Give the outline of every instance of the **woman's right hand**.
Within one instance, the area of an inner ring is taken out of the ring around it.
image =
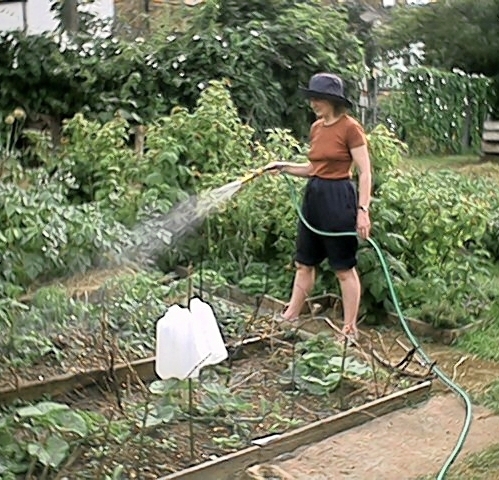
[[[275,175],[281,173],[282,170],[286,163],[282,162],[270,162],[264,167],[264,171],[268,172]]]

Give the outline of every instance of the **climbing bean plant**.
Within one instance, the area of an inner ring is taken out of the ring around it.
[[[436,153],[463,153],[470,149],[478,149],[480,144],[482,125],[487,113],[490,90],[490,81],[487,77],[467,75],[461,72],[451,72],[425,67],[417,67],[410,70],[402,75],[400,88],[392,93],[380,103],[381,118],[398,136],[408,144],[413,154]]]

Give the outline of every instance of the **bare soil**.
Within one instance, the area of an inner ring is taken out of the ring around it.
[[[190,458],[189,425],[187,418],[187,399],[184,391],[179,401],[185,414],[179,419],[165,425],[157,425],[144,430],[144,439],[139,447],[136,440],[126,443],[126,447],[108,440],[106,444],[106,455],[96,466],[95,461],[95,451],[83,449],[74,464],[58,473],[63,477],[84,479],[96,478],[97,473],[112,472],[116,465],[123,465],[127,478],[153,479],[238,450],[251,444],[251,440],[273,433],[281,433],[337,413],[341,410],[365,404],[376,397],[376,389],[372,380],[351,379],[344,382],[338,390],[326,396],[315,396],[302,392],[297,395],[290,392],[289,387],[282,384],[282,375],[292,357],[293,347],[282,343],[277,347],[264,349],[234,362],[232,366],[228,385],[233,395],[242,396],[251,406],[250,411],[227,413],[222,410],[217,413],[206,413],[198,410],[202,393],[197,387],[194,391],[194,426],[195,442],[194,457]],[[74,409],[98,412],[115,421],[133,421],[133,413],[148,397],[148,393],[135,387],[122,390],[120,396],[124,411],[119,408],[116,392],[92,391],[86,390],[80,394],[76,392],[62,399]],[[240,445],[217,444],[216,438],[228,438],[235,434],[240,435],[241,441]],[[393,379],[388,389],[387,394],[399,389],[398,379]],[[224,383],[227,367],[218,368],[220,382]],[[262,414],[262,400],[272,407],[273,411]],[[140,426],[140,417],[134,421]],[[138,428],[137,438],[142,434]],[[242,433],[244,425],[247,432]]]
[[[433,397],[421,407],[394,412],[378,419],[315,444],[295,451],[293,457],[274,464],[296,480],[388,480],[415,479],[423,475],[437,473],[445,461],[455,444],[463,424],[463,408],[459,401],[451,394]],[[474,420],[467,440],[462,451],[462,455],[479,452],[499,441],[499,416],[495,416],[485,408],[475,407]]]

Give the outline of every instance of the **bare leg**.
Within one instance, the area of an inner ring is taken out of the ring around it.
[[[283,314],[283,318],[287,320],[292,320],[297,318],[300,314],[307,298],[312,290],[315,282],[315,267],[306,266],[302,264],[296,263],[296,272],[290,301],[286,310]]]
[[[339,281],[342,296],[344,321],[343,334],[357,334],[357,325],[356,325],[360,303],[361,289],[360,281],[356,269],[354,268],[348,270],[335,272]]]

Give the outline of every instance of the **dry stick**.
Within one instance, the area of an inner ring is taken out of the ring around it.
[[[291,415],[290,419],[293,420],[295,415],[295,406],[299,392],[295,392],[296,386],[295,380],[296,366],[296,346],[298,335],[298,331],[307,322],[304,321],[298,324],[297,324],[294,330],[292,346],[291,354],[292,356],[291,382],[292,393],[291,408]]]
[[[387,380],[386,380],[381,396],[385,396],[390,384],[392,380],[392,378],[393,372],[388,372]],[[383,354],[385,357],[387,354],[386,347],[382,337],[379,332],[376,332],[378,337]],[[374,350],[372,350],[372,353],[374,357]]]
[[[417,351],[416,350],[413,357],[418,363],[421,367],[425,367],[429,366],[427,364],[421,357]],[[397,338],[396,340],[397,344],[407,352],[411,349],[405,345],[402,341]]]
[[[37,463],[37,457],[35,456],[33,456],[30,462],[27,473],[26,472],[25,480],[31,480],[34,471]]]
[[[140,471],[141,466],[145,464],[147,461],[148,452],[144,447],[147,419],[149,415],[150,411],[150,399],[151,395],[149,391],[148,391],[144,399],[145,400],[144,413],[141,424],[139,436],[139,440],[137,460],[137,464],[136,468],[137,472]],[[143,455],[145,451],[145,457]]]
[[[242,380],[235,384],[231,386],[230,387],[231,392],[232,391],[239,387],[250,380],[250,379],[259,374],[261,374],[261,371],[256,371],[258,372],[253,372]]]
[[[329,318],[324,316],[319,317],[333,330],[340,335],[344,335],[343,333]],[[366,363],[372,363],[373,357],[368,355],[361,346],[360,343],[356,343],[356,347],[359,353],[363,356]],[[375,383],[375,387],[376,395],[379,394],[377,386],[377,380],[375,370],[373,367],[373,374]],[[342,370],[344,370],[344,365],[346,354],[346,346],[344,345],[342,361]],[[340,404],[340,408],[344,408],[343,401],[343,397],[341,397]],[[348,343],[348,337],[344,336],[344,342]],[[343,371],[340,380],[340,384],[343,377]],[[346,398],[350,398],[351,394],[346,397]],[[366,386],[362,388],[367,388]]]
[[[49,464],[46,464],[43,469],[42,474],[40,478],[40,480],[46,480],[49,472],[50,467]]]
[[[110,386],[115,394],[117,405],[120,410],[120,412],[124,414],[124,409],[122,401],[122,395],[120,385],[118,381],[116,376],[115,365],[115,360],[114,349],[118,350],[117,343],[117,339],[115,335],[112,340],[112,345],[108,353],[109,357],[109,364],[108,373],[110,382]]]
[[[462,364],[468,359],[468,356],[462,356],[458,362],[454,365],[453,370],[453,374],[452,378],[453,382],[456,378],[457,376],[457,368]]]
[[[247,339],[250,332],[248,331],[251,326],[254,325],[258,318],[259,313],[264,300],[265,295],[267,294],[268,288],[269,275],[267,270],[265,275],[264,290],[261,296],[257,299],[256,303],[255,308],[249,321],[245,325],[245,330],[240,339],[240,341],[228,359],[229,370],[229,374],[227,378],[226,387],[230,383],[231,371],[233,363],[234,357],[240,352],[243,347],[245,340]]]
[[[19,391],[20,387],[20,380],[18,375],[15,369],[12,365],[9,364],[8,368],[14,378],[14,385],[17,391]]]

